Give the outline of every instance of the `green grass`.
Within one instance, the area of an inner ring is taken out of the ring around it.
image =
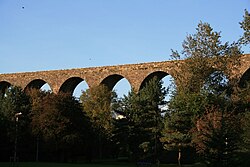
[[[135,164],[123,163],[106,163],[88,164],[81,164],[63,163],[47,163],[25,162],[18,162],[15,167],[136,167],[136,165]],[[9,162],[0,162],[0,167],[14,167],[12,166],[14,165]],[[192,165],[183,165],[183,167],[205,167],[204,165],[200,164],[196,164]],[[178,167],[178,165],[174,164],[161,164],[160,167]],[[156,165],[152,165],[152,167],[156,167]]]
[[[15,167],[104,167],[102,166],[109,167],[118,167],[116,166],[125,167],[135,167],[135,165],[131,164],[100,164],[80,164],[64,163],[45,163],[25,162],[18,162]],[[0,163],[0,167],[11,167],[14,165],[9,162],[3,162],[5,163]]]

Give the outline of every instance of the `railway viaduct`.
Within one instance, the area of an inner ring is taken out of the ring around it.
[[[137,64],[133,64],[110,66],[83,68],[74,69],[58,70],[43,71],[31,72],[13,73],[5,74],[0,74],[0,89],[3,93],[10,85],[19,86],[24,89],[31,88],[41,88],[44,84],[48,83],[53,93],[63,92],[67,92],[72,94],[77,85],[82,81],[86,81],[86,82],[90,88],[100,84],[104,84],[110,88],[108,89],[113,89],[117,82],[123,78],[126,78],[134,90],[137,91],[144,85],[146,81],[155,76],[159,77],[161,79],[167,75],[171,75],[174,79],[178,74],[178,67],[181,61],[164,61],[160,62],[153,62]],[[246,81],[250,81],[250,54],[245,54],[240,57],[240,63],[237,67],[235,71],[230,74],[229,78],[237,77],[239,82]]]

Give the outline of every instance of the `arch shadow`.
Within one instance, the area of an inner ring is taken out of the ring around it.
[[[24,89],[25,92],[30,89],[40,89],[43,85],[47,83],[47,82],[41,79],[34,79],[36,80],[32,80]]]
[[[250,82],[250,67],[242,76],[240,79],[239,83],[239,87],[242,88],[246,88]]]
[[[3,95],[4,95],[6,91],[11,85],[9,82],[5,81],[1,81],[0,84],[0,94]]]
[[[108,87],[108,88],[110,91],[113,90],[114,86],[122,79],[124,78],[127,79],[121,75],[117,74],[114,74],[112,75],[107,76],[104,80],[103,78],[103,81],[100,83],[103,84]],[[129,80],[127,80],[129,83],[131,86],[131,82],[130,84]]]
[[[85,80],[79,77],[70,77],[72,78],[68,78],[61,86],[59,90],[59,94],[60,92],[64,93],[68,93],[72,95],[73,95],[73,93],[75,89],[80,82],[84,81]]]
[[[163,78],[168,75],[171,75],[166,72],[160,71],[156,71],[154,72],[149,74],[143,81],[140,86],[139,91],[144,87],[145,87],[148,82],[155,77],[157,77],[157,79],[161,80]]]

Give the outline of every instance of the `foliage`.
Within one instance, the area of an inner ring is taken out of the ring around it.
[[[15,121],[15,114],[21,112],[23,118],[27,118],[27,115],[29,112],[30,111],[29,98],[25,93],[20,87],[9,87],[2,98],[2,111],[5,116],[10,120]],[[22,118],[21,121],[24,121]]]
[[[162,141],[164,148],[165,149],[170,151],[173,150],[178,150],[179,154],[178,155],[178,162],[179,166],[181,164],[181,160],[182,150],[190,146],[191,140],[191,135],[190,131],[192,127],[193,121],[192,123],[192,118],[194,118],[194,113],[198,110],[197,112],[201,112],[195,107],[199,106],[199,101],[191,101],[195,99],[193,99],[183,94],[178,94],[173,97],[170,101],[167,112],[164,119],[164,127],[162,131],[161,143]],[[196,98],[195,96],[192,97]]]
[[[209,24],[200,22],[196,29],[196,33],[192,35],[188,35],[182,44],[183,49],[180,55],[178,51],[172,51],[172,58],[179,60],[184,57],[185,60],[178,64],[179,69],[176,73],[180,74],[176,77],[177,89],[169,103],[169,110],[165,120],[165,128],[163,131],[163,136],[162,140],[166,149],[174,147],[179,149],[179,163],[180,165],[181,148],[187,146],[191,146],[191,143],[194,138],[193,128],[196,127],[196,122],[206,116],[206,109],[214,105],[219,107],[223,111],[229,106],[231,105],[230,98],[231,98],[232,90],[236,83],[232,81],[229,85],[226,75],[230,73],[239,63],[239,56],[242,52],[239,44],[235,42],[231,44],[227,42],[223,44],[220,39],[221,37],[220,32],[215,32]],[[199,144],[204,146],[206,150],[215,149],[219,150],[221,146],[212,144],[214,141],[216,144],[216,133],[213,133],[213,128],[207,129],[207,133],[211,134],[211,142],[207,144],[205,140],[200,140]],[[203,121],[204,127],[208,126],[208,122]],[[230,65],[230,70],[228,67]]]
[[[176,71],[180,74],[177,78],[178,88],[182,90],[182,91],[199,92],[203,86],[205,81],[211,85],[215,86],[221,82],[224,78],[221,71],[229,73],[229,70],[233,70],[235,68],[228,69],[226,65],[229,62],[233,63],[231,65],[233,68],[235,64],[239,63],[237,58],[241,53],[240,46],[236,43],[229,44],[228,42],[223,44],[220,40],[221,37],[220,32],[215,32],[211,26],[207,23],[200,22],[196,29],[196,33],[192,35],[188,35],[184,41],[182,45],[183,46],[182,55],[177,51],[172,51],[171,58],[179,60],[182,58],[186,58],[185,62],[183,62],[179,65],[180,71]],[[216,71],[220,71],[214,74],[217,75],[210,75]]]
[[[32,132],[34,135],[34,136],[38,136],[42,135],[42,133],[40,125],[40,116],[43,112],[44,108],[43,107],[43,101],[46,96],[49,96],[50,92],[42,91],[38,89],[29,89],[27,92],[30,97],[31,107],[32,105],[30,116],[32,118],[31,122]]]
[[[243,140],[241,147],[242,151],[246,152],[250,152],[250,111],[248,111],[244,113],[243,116],[242,121],[243,131],[244,133],[242,134]]]
[[[240,114],[242,118],[242,124],[243,132],[241,136],[243,138],[243,142],[241,144],[241,150],[244,152],[250,152],[250,146],[249,148],[250,142],[250,90],[249,83],[250,82],[246,83],[246,87],[242,88],[238,88],[234,97],[234,103],[237,109],[237,112],[240,113]]]
[[[72,96],[68,94],[63,93],[55,94],[38,90],[34,90],[29,92],[30,97],[31,95],[32,111],[30,115],[32,120],[31,125],[34,136],[39,136],[43,138],[47,143],[53,143],[53,147],[50,148],[55,151],[59,157],[59,151],[64,157],[65,151],[72,150],[74,148],[78,148],[83,145],[86,139],[85,135],[88,134],[88,127],[87,120],[84,114],[81,109],[79,102]]]
[[[82,102],[83,112],[84,110],[92,123],[94,129],[106,137],[110,137],[111,136],[112,128],[113,128],[112,121],[112,113],[111,115],[112,107],[112,103],[116,100],[116,96],[115,92],[110,91],[105,85],[100,85],[87,90],[80,96]]]
[[[229,84],[226,75],[232,71],[240,63],[239,56],[242,52],[239,43],[233,42],[231,45],[227,42],[223,44],[220,40],[221,37],[219,32],[214,32],[209,24],[200,22],[198,26],[196,33],[192,35],[188,35],[186,39],[183,43],[183,48],[182,55],[176,51],[172,51],[172,57],[175,59],[187,58],[183,62],[179,63],[180,70],[176,72],[181,75],[176,76],[177,84],[177,89],[170,101],[168,114],[166,116],[162,140],[166,149],[173,147],[180,148],[181,146],[190,145],[190,142],[195,143],[195,147],[199,155],[202,151],[203,158],[211,162],[217,161],[222,162],[221,158],[226,156],[222,155],[227,152],[227,158],[235,159],[234,154],[239,147],[239,142],[241,141],[240,132],[242,132],[242,126],[240,126],[238,113],[246,110],[249,104],[245,99],[249,97],[244,96],[247,91],[236,91],[237,83],[232,78]],[[248,35],[248,26],[249,14],[246,10],[244,21],[240,24],[245,31],[244,38],[246,40]],[[226,152],[222,147],[227,137],[228,143]],[[198,135],[192,129],[199,129]],[[213,119],[218,119],[215,126]],[[247,133],[245,133],[245,141],[247,141]],[[221,114],[226,111],[222,118]],[[245,116],[245,123],[248,117]],[[228,69],[229,64],[232,68]],[[247,125],[244,127],[247,129]]]
[[[194,133],[193,137],[192,142],[195,146],[197,153],[204,158],[204,159],[208,164],[213,165],[226,166],[233,163],[236,151],[237,151],[240,140],[240,134],[242,133],[241,128],[240,121],[239,117],[232,112],[223,111],[217,106],[211,105],[205,109],[207,110],[204,115],[196,121],[196,126],[192,132]]]
[[[190,127],[191,119],[188,118],[193,116],[188,114],[190,113],[182,112],[176,112],[171,114],[166,114],[165,119],[165,125],[163,130],[162,131],[161,143],[162,141],[164,148],[165,149],[169,151],[178,150],[178,164],[181,165],[182,150],[190,146],[191,138],[191,134],[189,133],[190,129]]]
[[[30,107],[29,98],[21,88],[12,86],[7,89],[6,90],[5,94],[1,96],[0,101],[0,112],[1,136],[0,141],[3,145],[2,147],[0,143],[0,152],[5,154],[0,157],[6,160],[7,159],[8,160],[14,150],[14,145],[15,141],[19,140],[17,148],[18,148],[17,153],[17,154],[22,151],[26,149],[30,143],[27,141],[29,141],[31,136],[30,133],[29,124],[30,120],[28,116],[30,111]],[[23,114],[17,116],[16,113],[21,113]]]
[[[244,33],[242,37],[241,36],[240,41],[242,44],[246,44],[245,45],[250,43],[250,14],[246,9],[245,12],[244,17],[242,22],[240,22],[241,27],[244,31]]]
[[[165,88],[162,86],[162,82],[155,77],[147,83],[146,83],[145,87],[141,89],[138,93],[130,92],[128,96],[124,98],[123,102],[124,106],[124,112],[128,127],[128,141],[129,149],[132,153],[136,159],[139,158],[153,158],[156,160],[161,147],[160,144],[159,139],[161,135],[160,133],[163,126],[162,122],[163,120],[162,113],[164,112],[158,106],[165,104],[164,99],[166,92]]]
[[[7,160],[8,157],[9,159],[8,155],[6,156],[9,152],[10,150],[9,146],[11,145],[9,138],[10,128],[10,122],[4,113],[3,104],[4,101],[2,97],[0,97],[0,133],[1,131],[0,136],[0,158],[1,156],[0,160]],[[12,140],[13,142],[13,139]]]
[[[243,130],[242,134],[239,136],[242,137],[242,141],[243,140],[240,145],[240,151],[244,153],[250,152],[250,146],[249,148],[250,140],[250,85],[248,80],[245,80],[243,84],[238,87],[237,86],[234,90],[234,93],[232,97],[232,100],[235,110],[241,117],[242,130]]]
[[[61,140],[66,139],[66,137],[62,135],[68,132],[73,132],[71,131],[66,130],[72,123],[69,116],[72,116],[75,112],[75,114],[79,114],[76,112],[79,112],[79,108],[77,109],[75,104],[74,103],[73,99],[67,99],[72,97],[70,97],[64,94],[57,95],[53,94],[48,94],[42,98],[42,102],[40,103],[42,111],[35,113],[35,111],[39,111],[34,109],[32,115],[34,126],[39,127],[39,130],[46,139]],[[32,104],[35,104],[34,100]],[[68,104],[71,103],[71,105]],[[73,101],[68,101],[71,100]]]
[[[179,93],[174,95],[169,104],[167,113],[166,113],[164,121],[164,128],[162,132],[163,138],[162,136],[161,140],[164,144],[164,148],[170,150],[168,149],[173,149],[190,145],[191,137],[190,131],[192,127],[193,123],[193,118],[194,120],[196,115],[200,115],[204,107],[204,103],[206,103],[207,102],[203,99],[204,97],[198,94],[194,93],[185,94],[181,92]]]
[[[103,153],[107,152],[108,150],[112,152],[113,147],[111,143],[112,133],[114,129],[113,122],[112,112],[113,110],[113,104],[115,104],[117,100],[117,96],[115,92],[110,91],[109,88],[104,85],[98,85],[100,86],[92,87],[93,88],[87,90],[82,94],[80,98],[82,102],[82,107],[84,112],[86,112],[86,116],[90,119],[91,124],[91,128],[93,132],[92,135],[92,145],[98,145],[98,150],[99,158],[103,158]],[[96,150],[95,148],[91,148],[91,149]]]

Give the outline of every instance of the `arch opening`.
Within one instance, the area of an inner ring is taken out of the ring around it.
[[[249,86],[250,86],[249,83],[250,85],[250,67],[242,76],[240,79],[239,83],[239,87],[241,88],[245,88]]]
[[[161,71],[157,71],[148,75],[143,81],[140,87],[140,89],[139,91],[144,88],[149,81],[155,77],[162,81],[162,87],[166,90],[166,94],[164,100],[166,103],[167,104],[159,105],[159,108],[163,111],[162,115],[165,115],[166,111],[167,111],[169,102],[172,96],[174,91],[176,88],[176,86],[174,82],[174,78],[172,76],[165,72]]]
[[[4,95],[6,91],[11,85],[10,83],[5,81],[1,81],[0,84],[0,94],[3,95]]]
[[[127,79],[125,78],[123,78],[117,82],[113,88],[113,89],[117,94],[118,98],[123,98],[126,94],[126,97],[131,90],[131,86]]]
[[[52,92],[51,88],[48,83],[45,83],[40,89],[43,91],[48,91]]]
[[[176,84],[174,83],[174,79],[171,75],[167,75],[161,79],[163,83],[163,87],[165,87],[165,88],[167,92],[167,93],[164,100],[168,102],[168,100],[169,102],[173,94],[175,89],[176,89]]]
[[[46,91],[51,91],[51,88],[47,82],[41,79],[36,79],[32,81],[23,89],[26,91],[30,89],[40,89]]]
[[[114,75],[111,75],[105,78],[101,83],[102,84],[103,84],[109,88],[109,90],[113,90],[113,89],[117,83],[118,82],[125,77],[122,76],[117,74],[112,74]]]
[[[116,92],[118,100],[124,97],[124,95],[128,95],[129,91],[131,91],[131,85],[128,80],[124,77],[120,75],[116,74],[114,74],[105,78],[101,83],[108,87],[108,88],[110,91],[114,90]],[[118,112],[114,110],[111,112],[113,118],[118,119],[125,117]]]
[[[78,86],[81,87],[81,84],[79,84],[85,80],[79,77],[72,77],[68,79],[67,79],[61,86],[59,90],[59,92],[68,93],[75,96],[80,96],[79,92],[79,88],[76,86],[80,85]],[[73,91],[77,90],[76,91],[76,92]]]
[[[140,86],[139,90],[141,90],[144,86],[145,88],[146,83],[147,83],[152,79],[155,77],[156,77],[160,80],[161,80],[168,75],[170,75],[168,73],[161,71],[158,71],[154,72],[148,75],[143,81]]]
[[[82,80],[75,88],[72,95],[78,99],[80,99],[81,94],[82,96],[83,91],[87,91],[85,90],[89,89],[89,87],[86,81],[84,80]]]

